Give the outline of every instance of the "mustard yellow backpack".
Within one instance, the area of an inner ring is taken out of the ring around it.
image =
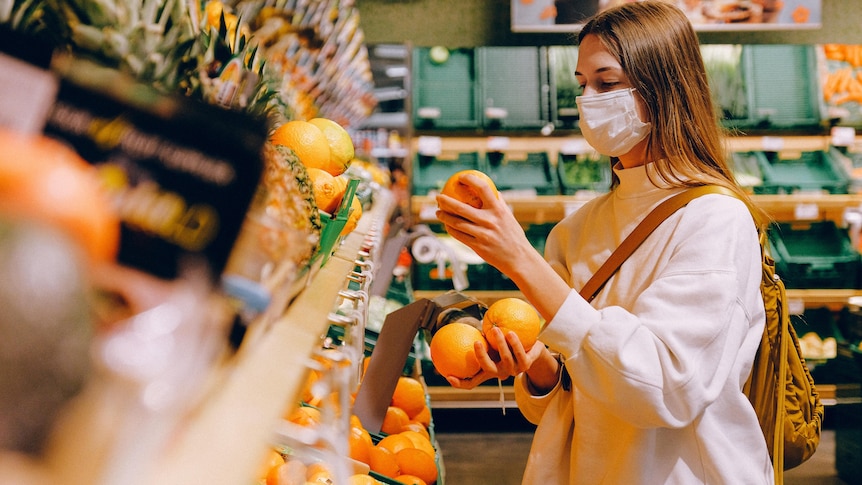
[[[811,374],[802,356],[797,335],[791,321],[786,302],[786,293],[784,283],[775,272],[774,259],[769,255],[766,228],[759,228],[762,262],[761,291],[765,307],[766,319],[763,336],[754,361],[752,372],[743,389],[755,409],[773,464],[776,485],[783,483],[783,471],[800,465],[813,455],[819,443],[824,408],[820,400]],[[713,193],[736,196],[731,190],[718,186],[702,186],[683,191],[662,203],[647,216],[620,245],[584,286],[580,293],[587,301],[591,301],[614,272],[654,229],[671,214],[698,196]]]

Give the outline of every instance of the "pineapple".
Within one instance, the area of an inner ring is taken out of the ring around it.
[[[267,143],[264,149],[265,168],[259,195],[258,202],[262,203],[266,214],[283,223],[285,228],[282,242],[287,251],[282,257],[292,261],[300,268],[307,266],[316,252],[319,244],[322,225],[319,210],[314,199],[313,188],[305,167],[291,149],[283,146]]]
[[[205,6],[199,28],[199,33],[194,55],[197,69],[189,72],[181,84],[185,94],[219,106],[244,111],[254,116],[267,118],[272,127],[290,118],[290,112],[280,96],[277,72],[269,68],[260,55],[257,46],[249,40],[251,35],[247,23],[218,0],[210,0]]]
[[[196,39],[196,30],[189,12],[189,4],[182,0],[68,0],[60,3],[61,14],[70,30],[69,44],[76,53],[87,54],[106,64],[130,75],[138,81],[150,85],[161,92],[176,93],[183,70],[190,68],[186,64]]]

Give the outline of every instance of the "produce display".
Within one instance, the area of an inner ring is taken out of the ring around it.
[[[34,41],[0,59],[3,69],[29,69],[54,83],[54,91],[45,90],[45,111],[35,113],[27,135],[2,127],[0,138],[7,156],[0,158],[0,239],[7,276],[45,284],[14,265],[26,260],[77,302],[68,306],[58,294],[56,304],[26,313],[67,326],[46,339],[32,335],[39,363],[21,359],[28,371],[16,380],[0,379],[2,402],[17,434],[3,437],[2,458],[21,453],[29,467],[19,483],[178,483],[164,478],[189,475],[189,459],[172,464],[185,440],[195,441],[200,424],[231,395],[232,378],[269,337],[282,317],[356,228],[367,211],[385,198],[391,174],[374,162],[357,159],[349,130],[370,114],[376,102],[358,15],[352,1],[274,2],[71,1],[60,3],[37,1],[12,1],[0,9],[0,26]],[[299,401],[289,401],[280,427],[265,434],[270,453],[247,483],[436,483],[438,457],[429,433],[430,417],[422,384],[413,380],[393,397],[390,433],[408,440],[397,450],[378,445],[356,419],[346,419],[358,379],[356,351],[343,346],[295,349],[280,335],[284,354],[314,352],[316,359],[289,371],[310,375]],[[225,454],[216,429],[204,430],[214,435],[208,451],[232,474],[244,472],[242,453]],[[55,293],[19,283],[16,295],[0,287],[1,301],[18,306]],[[24,395],[45,399],[44,416],[22,419],[10,412]],[[366,260],[383,233],[377,220],[358,249]],[[2,319],[3,341],[23,342],[24,325]],[[250,437],[243,453],[262,445],[254,425],[238,434]],[[352,329],[364,326],[363,309],[351,309]],[[63,381],[63,393],[36,385],[45,380]],[[252,329],[248,340],[232,339],[240,326]],[[225,410],[266,416],[266,409],[240,409]],[[68,418],[56,421],[58,408],[69,403]],[[65,375],[58,380],[48,373],[52,366]],[[216,473],[200,483],[212,483],[223,473]],[[25,255],[20,241],[33,243]],[[64,348],[50,351],[60,338]],[[27,380],[34,392],[22,393]],[[372,279],[360,272],[353,279]]]
[[[820,80],[823,97],[827,110],[827,116],[831,119],[839,119],[841,124],[856,125],[862,124],[862,45],[834,44],[823,44],[822,49],[822,58],[820,70]]]

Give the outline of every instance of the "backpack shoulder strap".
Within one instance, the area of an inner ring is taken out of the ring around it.
[[[641,244],[665,219],[692,200],[702,195],[714,193],[736,196],[732,191],[724,187],[713,185],[706,185],[685,190],[667,199],[661,203],[647,215],[623,241],[605,262],[588,281],[579,293],[588,302],[592,301],[608,280],[622,264]]]

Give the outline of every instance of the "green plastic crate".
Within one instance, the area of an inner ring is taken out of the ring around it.
[[[553,175],[549,158],[547,152],[536,152],[526,153],[525,158],[514,159],[507,153],[493,151],[486,154],[485,171],[494,182],[499,190],[534,190],[539,195],[559,195],[559,190],[556,179]]]
[[[481,124],[481,118],[478,112],[478,84],[476,80],[475,49],[466,48],[449,50],[445,61],[439,62],[431,58],[431,48],[423,47],[413,49],[413,111],[414,127],[421,129],[476,128]],[[438,116],[434,118],[427,118],[423,116],[428,109],[438,110]]]
[[[737,152],[731,153],[731,168],[738,183],[742,186],[749,189],[754,190],[754,187],[758,187],[763,185],[763,174],[761,168],[761,155],[756,152],[749,151],[747,152]]]
[[[780,44],[768,45],[744,45],[742,54],[743,70],[745,75],[749,109],[745,125],[766,128],[795,128],[819,126],[822,119],[822,105],[816,77],[817,70],[816,53],[814,45],[784,45]]]
[[[413,195],[426,195],[431,191],[439,191],[451,175],[459,171],[470,169],[480,170],[480,158],[478,152],[464,152],[459,154],[454,158],[443,158],[416,154],[412,168]]]
[[[787,288],[815,288],[830,289],[843,288],[850,289],[859,287],[859,271],[862,260],[858,251],[852,246],[847,230],[837,227],[833,220],[802,223],[779,223],[772,226],[768,232],[771,252],[775,260],[776,270]]]
[[[559,153],[557,161],[556,170],[560,185],[561,194],[570,195],[583,191],[602,193],[606,192],[610,189],[611,175],[610,159],[604,155],[597,158],[592,157],[587,154],[569,154]]]
[[[783,157],[779,152],[758,152],[763,181],[761,185],[753,187],[756,194],[789,194],[801,192],[821,192],[835,194],[848,194],[850,179],[843,167],[842,168],[833,155],[826,151],[806,151]]]
[[[479,103],[482,125],[487,128],[511,129],[540,128],[549,122],[548,91],[544,88],[548,82],[547,51],[546,47],[478,47],[476,51],[480,98]],[[501,118],[493,117],[493,111],[500,109],[506,111],[506,116]]]

